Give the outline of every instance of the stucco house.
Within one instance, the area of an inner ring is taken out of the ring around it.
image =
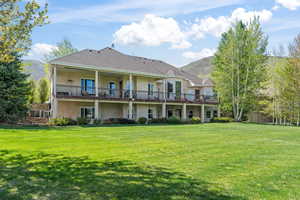
[[[149,119],[158,118],[167,118],[172,116],[176,116],[184,120],[193,117],[200,117],[203,122],[208,121],[215,116],[219,116],[217,99],[213,92],[213,83],[208,79],[204,80],[190,74],[162,61],[127,55],[108,47],[101,50],[93,50],[87,49],[50,61],[51,87],[51,114],[52,118],[63,117],[67,117],[71,118],[84,117],[95,119],[122,118],[137,119],[141,117],[145,117]]]

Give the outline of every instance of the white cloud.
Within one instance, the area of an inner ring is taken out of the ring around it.
[[[52,51],[56,49],[57,49],[57,47],[53,45],[42,43],[35,43],[31,48],[31,49],[28,54],[25,58],[28,59],[34,59],[43,60],[45,55],[49,54]]]
[[[267,10],[255,11],[247,11],[243,8],[237,8],[232,12],[231,16],[221,16],[217,18],[209,17],[203,19],[199,19],[195,21],[195,22],[192,26],[191,30],[188,35],[194,36],[199,39],[199,38],[203,38],[206,34],[210,34],[217,37],[220,37],[222,33],[227,31],[232,25],[235,21],[240,20],[241,20],[246,23],[251,21],[255,17],[259,17],[260,22],[265,22],[269,21],[272,17],[272,12]]]
[[[300,0],[275,0],[276,2],[277,3],[284,7],[289,9],[292,10],[297,10],[298,7],[300,7]]]
[[[171,48],[188,48],[192,45],[186,39],[185,34],[181,30],[177,22],[172,18],[166,18],[160,17],[153,15],[147,14],[140,22],[122,26],[119,30],[115,32],[114,36],[114,40],[116,43],[128,45],[129,44],[140,44],[148,46],[158,46],[164,43],[168,43],[171,44]]]
[[[216,51],[216,49],[213,49],[206,48],[202,49],[202,50],[198,52],[188,51],[183,53],[183,57],[188,58],[186,59],[196,60],[211,56],[213,56]]]
[[[273,6],[272,9],[273,11],[277,11],[280,7],[277,5]]]

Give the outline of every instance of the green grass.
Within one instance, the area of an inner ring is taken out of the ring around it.
[[[118,199],[122,200],[137,199],[214,199],[218,200],[247,199],[268,199],[273,200],[300,199],[300,128],[231,123],[224,124],[185,125],[163,126],[126,126],[104,127],[32,128],[28,127],[18,128],[0,127],[0,200],[21,199],[68,199]]]

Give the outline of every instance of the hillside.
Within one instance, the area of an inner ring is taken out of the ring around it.
[[[212,67],[213,67],[211,62],[213,57],[208,57],[201,59],[197,61],[191,63],[180,68],[183,70],[192,74],[194,74],[202,78],[206,78],[210,76],[210,74],[212,71]]]
[[[34,80],[38,80],[42,78],[46,75],[44,68],[44,63],[40,61],[36,60],[23,60],[23,64],[26,66],[24,68],[26,73],[30,74],[30,77]]]

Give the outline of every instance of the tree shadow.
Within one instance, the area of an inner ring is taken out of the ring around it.
[[[68,200],[91,199],[95,199],[99,200],[106,199],[120,199],[124,200],[139,199],[160,199],[164,200],[173,199],[187,199],[226,200],[243,199],[223,192],[210,190],[208,184],[202,181],[193,179],[182,173],[176,172],[163,168],[148,166],[140,166],[129,161],[114,161],[98,162],[90,160],[86,157],[67,157],[63,155],[38,153],[39,154],[23,155],[11,151],[3,150],[0,153],[0,199],[6,200],[15,199],[22,199],[57,200],[64,199]]]

